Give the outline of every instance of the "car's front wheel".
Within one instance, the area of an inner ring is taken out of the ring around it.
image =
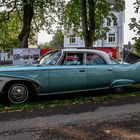
[[[8,91],[8,98],[11,103],[16,103],[17,104],[25,102],[28,98],[29,96],[29,91],[27,86],[23,84],[15,84],[11,86],[10,87]]]

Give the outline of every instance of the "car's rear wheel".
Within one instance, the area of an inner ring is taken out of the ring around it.
[[[29,91],[27,86],[23,84],[15,84],[11,86],[10,85],[8,92],[8,98],[11,103],[16,103],[17,104],[25,102],[28,98],[29,96]]]
[[[122,94],[124,91],[124,87],[115,87],[117,88],[113,88],[113,91],[118,94]]]

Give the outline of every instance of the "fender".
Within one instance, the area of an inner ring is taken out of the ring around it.
[[[41,87],[39,82],[32,79],[23,78],[19,78],[12,76],[0,76],[0,94],[3,94],[2,91],[4,87],[8,82],[15,81],[26,81],[31,82],[34,86],[37,92],[37,94],[40,90],[40,86]]]
[[[134,80],[126,79],[116,79],[118,80],[114,80],[111,84],[111,88],[119,87],[124,86],[128,86],[134,84],[136,82]]]

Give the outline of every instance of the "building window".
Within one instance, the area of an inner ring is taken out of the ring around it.
[[[115,33],[112,33],[108,34],[108,43],[116,43],[116,34]]]
[[[113,20],[114,19],[108,18],[107,21],[107,23],[106,23],[108,27],[111,26],[117,26],[117,18]]]
[[[113,26],[117,26],[117,21],[114,21],[113,24]]]
[[[69,43],[71,44],[75,44],[76,42],[76,38],[74,36],[70,36],[69,39]]]
[[[113,26],[117,26],[118,22],[117,24],[117,17],[113,22]]]
[[[109,17],[107,20],[107,26],[111,26],[111,19]]]

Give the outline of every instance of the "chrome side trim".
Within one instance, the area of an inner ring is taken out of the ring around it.
[[[109,89],[111,87],[103,87],[105,88],[100,88],[88,89],[80,90],[70,91],[56,92],[47,93],[41,94],[37,94],[41,96],[46,95],[57,94],[70,93],[80,92],[87,91],[91,91],[105,89]]]

